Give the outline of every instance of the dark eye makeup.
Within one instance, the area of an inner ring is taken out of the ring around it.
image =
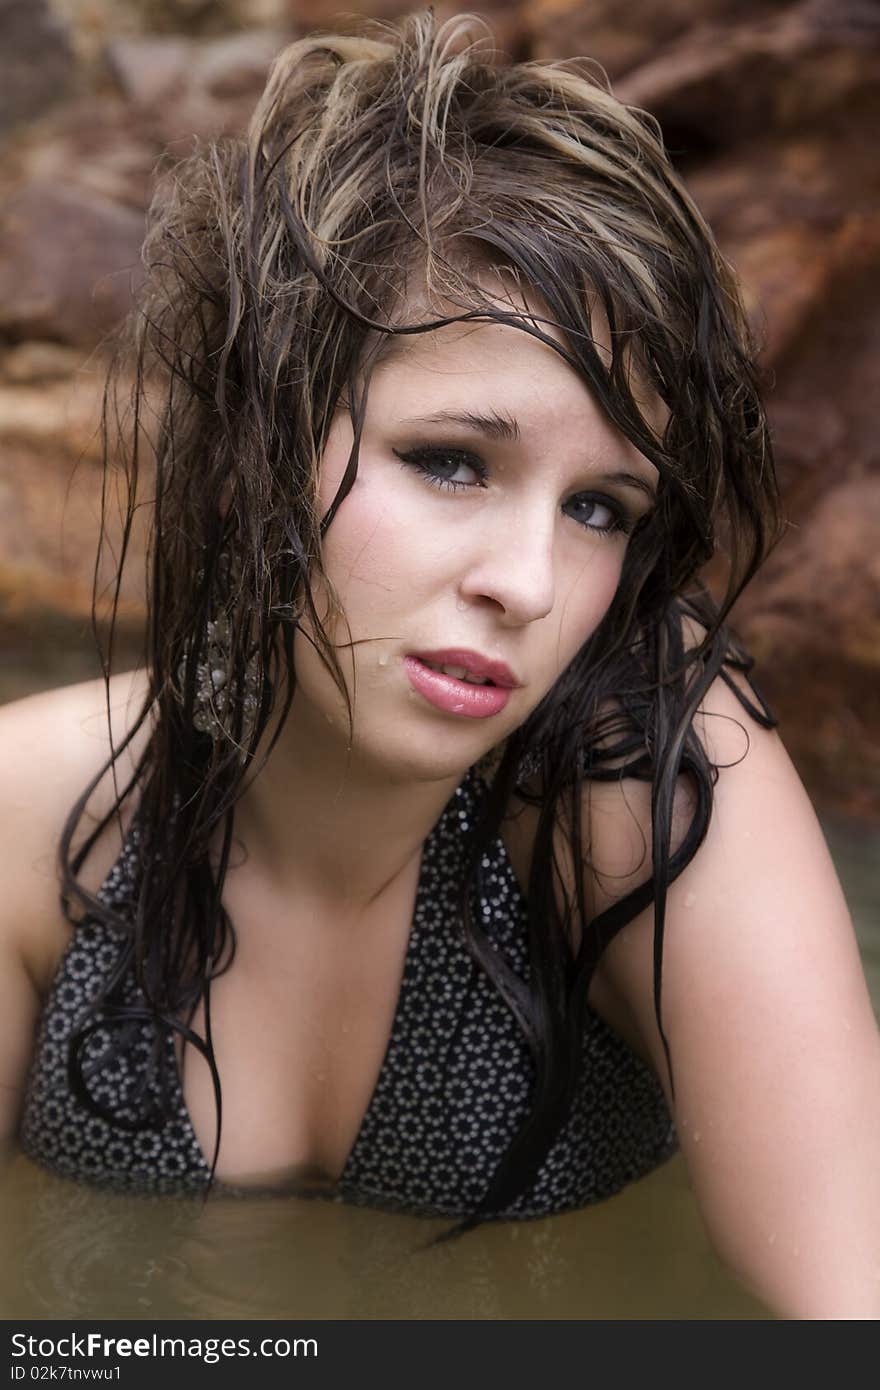
[[[434,446],[420,446],[407,452],[391,450],[405,467],[416,471],[429,485],[451,492],[485,486],[490,471],[482,459],[468,451],[450,447]],[[639,520],[618,498],[599,492],[578,492],[567,500],[562,510],[586,529],[595,534],[630,534]],[[599,526],[590,520],[597,508],[605,508],[611,515],[611,520]],[[460,472],[470,472],[470,478],[456,477]]]

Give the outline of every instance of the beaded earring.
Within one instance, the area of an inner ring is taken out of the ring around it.
[[[206,625],[206,639],[202,656],[195,668],[192,724],[198,731],[209,735],[215,742],[223,738],[234,740],[230,688],[233,670],[232,631],[229,615],[225,608],[220,607],[213,612]],[[259,681],[257,656],[252,653],[245,664],[243,693],[239,696],[242,708],[240,734],[237,740],[243,757],[250,742],[259,709]],[[178,666],[176,695],[181,704],[188,674],[188,661],[185,657]],[[230,569],[229,552],[223,552],[218,559],[218,571],[222,585],[227,592]]]

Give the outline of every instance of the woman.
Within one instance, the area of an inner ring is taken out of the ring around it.
[[[170,174],[151,208],[144,287],[129,327],[136,388],[128,454],[128,526],[146,497],[151,512],[148,654],[144,672],[112,677],[105,693],[89,685],[34,697],[1,711],[12,871],[4,893],[6,1124],[33,1157],[63,1172],[136,1190],[304,1189],[460,1219],[550,1214],[603,1198],[661,1162],[679,1139],[718,1252],[778,1311],[872,1317],[880,1308],[876,1167],[880,1152],[880,1046],[846,908],[813,813],[723,619],[780,531],[769,441],[736,282],[668,162],[653,121],[621,104],[579,63],[504,65],[458,21],[425,14],[362,34],[306,38],[279,55],[244,144],[199,151]],[[711,558],[726,572],[726,594],[714,602],[698,576]],[[140,478],[140,429],[154,433],[155,481]],[[62,906],[45,860],[61,842]],[[33,787],[35,758],[52,776]]]

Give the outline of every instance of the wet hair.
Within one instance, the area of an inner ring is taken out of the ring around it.
[[[151,732],[129,781],[76,855],[71,842],[99,775],[70,813],[61,845],[65,904],[119,929],[120,964],[73,1045],[70,1072],[82,1097],[102,1114],[83,1071],[83,1043],[96,1018],[127,1020],[123,982],[133,969],[158,1035],[180,1031],[210,1062],[220,1118],[220,1085],[210,1033],[210,981],[232,961],[235,931],[221,903],[238,797],[260,764],[257,748],[272,716],[283,726],[294,694],[293,634],[300,624],[347,697],[336,650],[314,607],[307,579],[322,575],[321,540],[354,480],[371,370],[405,336],[455,322],[507,322],[546,341],[577,373],[612,422],[659,470],[659,501],[628,538],[620,585],[604,619],[533,713],[502,747],[472,836],[461,913],[469,948],[515,1015],[535,1063],[531,1109],[474,1212],[458,1229],[503,1212],[531,1184],[565,1117],[577,1081],[588,986],[602,953],[620,928],[654,903],[655,1004],[662,1035],[662,956],[666,890],[697,851],[707,831],[717,773],[692,725],[710,684],[721,676],[759,723],[776,722],[747,677],[752,662],[727,628],[730,608],[780,533],[780,513],[755,353],[735,276],[671,164],[655,119],[615,98],[600,68],[585,58],[509,63],[495,50],[484,22],[471,14],[438,23],[430,10],[393,23],[357,21],[348,33],[313,33],[278,54],[245,138],[206,143],[162,174],[149,213],[144,282],[119,342],[105,397],[105,458],[125,490],[122,571],[137,510],[149,498],[147,696],[133,728],[102,770],[104,776],[147,719]],[[591,918],[584,884],[591,868],[583,811],[586,784],[630,777],[651,784],[651,851],[640,886]],[[529,977],[523,980],[494,952],[470,906],[485,846],[496,836],[516,794],[539,813],[527,891]],[[76,878],[89,849],[135,791],[142,872],[129,916],[86,892]],[[223,679],[219,738],[193,726],[198,668],[208,660],[206,627],[221,611],[228,621],[231,656]],[[355,440],[339,492],[324,517],[317,506],[317,468],[332,419],[347,407]],[[561,344],[531,315],[485,291],[487,265],[529,291],[562,335]],[[673,844],[675,796],[683,778],[691,786],[693,815]],[[133,378],[130,407],[117,434],[119,390]],[[662,432],[644,407],[649,393],[666,408]],[[596,313],[610,329],[610,353],[593,340]],[[560,861],[560,827],[578,872],[565,876]],[[410,286],[417,284],[429,312],[413,318]],[[206,1006],[203,1038],[190,1027],[200,999]],[[716,568],[712,593],[701,577],[711,560]]]

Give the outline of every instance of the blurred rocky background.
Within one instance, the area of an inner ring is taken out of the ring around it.
[[[740,274],[773,380],[769,403],[790,530],[738,608],[738,629],[757,658],[759,684],[780,716],[785,740],[820,808],[880,816],[880,89],[880,4],[872,0],[525,0],[472,7],[489,21],[501,46],[514,58],[590,55],[604,65],[619,95],[658,116],[670,151]],[[134,283],[152,174],[161,152],[184,153],[194,139],[242,129],[273,55],[286,40],[335,21],[346,6],[294,0],[0,0],[0,700],[97,673],[89,622],[101,479],[97,426],[108,333],[124,313]],[[142,614],[136,562],[120,600],[118,667],[139,660]],[[377,0],[357,11],[391,17],[409,7]],[[439,16],[470,6],[434,5]]]

